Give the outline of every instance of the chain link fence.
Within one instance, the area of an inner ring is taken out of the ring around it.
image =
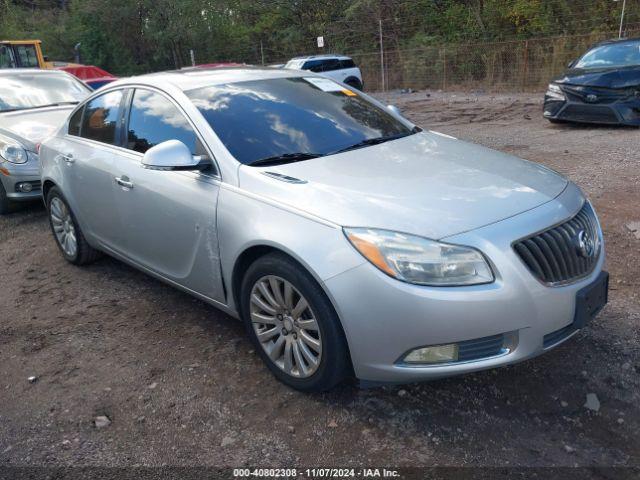
[[[538,91],[545,88],[550,80],[567,68],[568,63],[576,59],[595,43],[618,36],[616,32],[566,36],[560,36],[513,41],[481,43],[450,44],[407,50],[383,50],[383,61],[379,51],[352,55],[362,71],[367,90],[377,91],[397,89],[476,90],[496,92]],[[629,37],[640,36],[640,28],[627,32]]]

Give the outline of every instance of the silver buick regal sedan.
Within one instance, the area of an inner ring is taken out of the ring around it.
[[[576,334],[607,301],[608,274],[602,270],[604,259],[602,232],[592,206],[577,186],[545,167],[434,132],[421,130],[392,109],[349,87],[308,72],[243,67],[155,74],[117,81],[80,104],[56,134],[43,143],[41,150],[43,191],[53,233],[64,257],[75,265],[88,264],[104,252],[185,291],[242,320],[268,368],[285,384],[304,391],[326,390],[352,376],[365,385],[421,381],[515,363],[543,353]]]

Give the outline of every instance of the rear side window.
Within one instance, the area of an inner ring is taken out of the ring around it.
[[[19,60],[20,66],[26,68],[30,68],[39,67],[38,60],[35,48],[33,45],[16,45],[16,50]]]
[[[79,109],[74,113],[70,119],[69,124],[68,134],[75,136],[80,136],[80,132],[83,110],[84,112],[84,107]]]
[[[162,95],[151,91],[143,90],[135,90],[129,118],[127,148],[143,154],[150,148],[167,140],[178,140],[184,143],[194,155],[199,154],[197,146],[196,134],[183,114],[174,104]]]
[[[116,138],[117,126],[123,94],[122,90],[116,90],[97,97],[88,102],[85,107],[85,113],[82,120],[81,133],[81,137],[104,143],[114,145],[118,144]]]
[[[340,60],[340,67],[338,68],[344,69],[351,68],[355,68],[356,66],[353,60],[351,59],[348,59],[344,60]]]

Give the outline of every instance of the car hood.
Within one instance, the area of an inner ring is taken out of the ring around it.
[[[640,87],[640,66],[609,69],[570,69],[561,76],[555,79],[554,82],[562,84],[588,86],[591,87],[610,88],[614,89],[621,88]]]
[[[35,109],[23,110],[14,112],[0,113],[0,132],[21,142],[27,150],[34,151],[36,144],[40,143],[46,138],[54,133],[63,123],[75,106],[61,106],[59,107],[50,107]]]
[[[301,162],[270,167],[240,166],[240,188],[309,213],[342,226],[368,227],[400,231],[437,239],[481,227],[534,208],[555,198],[566,188],[567,180],[550,169],[497,151],[432,132],[425,132],[382,144]],[[273,177],[267,173],[286,175],[305,183],[293,183]]]

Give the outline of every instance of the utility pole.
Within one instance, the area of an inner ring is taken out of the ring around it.
[[[260,44],[261,58],[262,66],[266,65],[265,64],[264,55],[263,45],[263,41],[261,40],[260,40]]]
[[[381,87],[383,93],[385,90],[385,79],[384,56],[383,43],[382,26],[382,19],[379,20],[379,32],[380,54],[381,77]]]
[[[622,10],[621,15],[619,31],[619,38],[622,38],[623,29],[623,25],[625,12],[626,4],[626,0],[623,0]]]

